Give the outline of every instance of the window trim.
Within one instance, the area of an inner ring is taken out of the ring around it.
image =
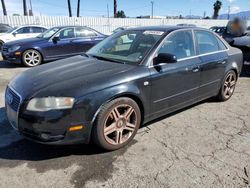
[[[205,56],[219,53],[229,51],[230,49],[229,47],[224,40],[221,40],[219,36],[210,31],[199,29],[179,29],[181,30],[176,30],[171,32],[163,38],[159,45],[158,46],[154,51],[151,56],[150,56],[145,64],[148,68],[152,68],[156,67],[152,64],[153,62],[153,58],[157,56],[156,55],[157,52],[163,44],[165,39],[172,34],[177,32],[180,31],[191,31],[193,34],[193,39],[195,50],[195,54],[196,55],[185,58],[178,59],[177,62],[182,61],[188,60],[190,59],[199,58]],[[224,44],[226,48],[225,50],[221,50],[213,52],[206,53],[202,54],[198,54],[197,47],[197,43],[195,35],[195,31],[206,31],[211,33],[215,35],[218,39],[219,40]]]

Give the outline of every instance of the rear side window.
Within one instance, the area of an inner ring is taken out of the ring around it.
[[[195,31],[195,34],[199,50],[199,54],[202,54],[214,52],[221,50],[226,49],[225,45],[212,33],[205,31]]]
[[[17,30],[17,34],[22,34],[31,33],[31,28],[29,27],[25,27],[21,28]]]
[[[98,35],[93,31],[89,29],[85,28],[76,28],[76,36],[77,38],[88,37],[94,37]]]
[[[220,39],[217,37],[216,36],[218,43],[220,51],[221,50],[226,50],[227,48],[225,44],[220,40],[222,39]]]
[[[40,27],[32,27],[31,30],[32,28],[32,33],[42,33],[46,30],[44,28]]]

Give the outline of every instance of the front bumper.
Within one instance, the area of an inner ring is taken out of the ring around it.
[[[15,54],[14,52],[10,53],[5,51],[2,51],[2,54],[3,60],[7,61],[11,63],[20,64],[22,63],[22,60],[21,55],[15,55]]]
[[[15,129],[22,135],[26,138],[33,141],[40,143],[52,145],[68,145],[72,144],[85,143],[85,144],[89,143],[90,138],[91,128],[92,127],[90,122],[83,121],[77,113],[77,111],[73,109],[60,111],[36,112],[32,112],[26,111],[21,107],[18,113],[13,110],[7,103],[6,108],[7,116],[10,122]],[[83,125],[83,129],[75,131],[69,131],[69,128],[77,125]],[[12,119],[14,113],[17,113],[16,116],[17,117],[16,124],[14,124]]]

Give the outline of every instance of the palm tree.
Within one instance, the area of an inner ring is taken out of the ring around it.
[[[24,16],[27,16],[28,15],[27,8],[26,0],[23,0],[23,4]]]
[[[114,0],[114,18],[118,17],[117,16],[117,0]]]
[[[77,17],[80,17],[80,0],[78,0],[77,7]]]
[[[69,17],[72,17],[71,4],[70,0],[67,0],[68,4]]]
[[[7,16],[7,13],[4,0],[1,0],[3,12],[4,16]]]
[[[213,19],[217,19],[219,15],[219,12],[222,6],[222,2],[218,0],[214,3],[213,7],[214,5],[214,10]]]

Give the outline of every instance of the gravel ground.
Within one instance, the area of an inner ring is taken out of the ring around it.
[[[25,140],[14,131],[7,122],[4,107],[4,90],[8,81],[18,73],[26,69],[0,62],[0,187],[120,187],[226,187],[250,187],[250,78],[240,78],[234,95],[228,102],[220,103],[209,100],[200,103],[162,118],[143,126],[131,144],[125,148],[112,152],[105,152],[92,145],[81,145],[61,147],[47,146],[33,143]]]

